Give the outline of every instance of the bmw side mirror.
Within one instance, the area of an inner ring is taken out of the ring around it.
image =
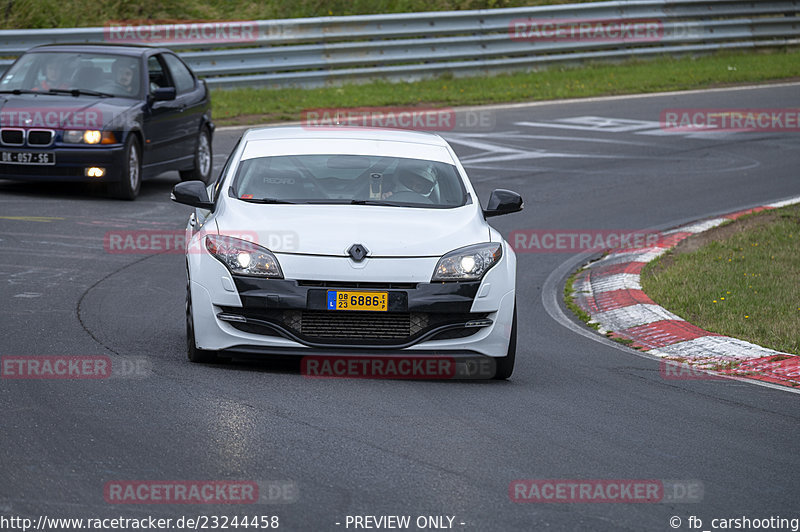
[[[508,214],[520,211],[524,208],[523,198],[518,193],[503,189],[495,189],[491,194],[488,203],[487,208],[483,210],[484,216],[489,217]]]
[[[210,200],[206,188],[207,185],[203,182],[198,180],[193,180],[179,183],[175,185],[170,197],[175,202],[203,209],[214,210],[214,205]]]
[[[163,87],[155,89],[152,93],[153,99],[155,101],[163,101],[174,100],[176,97],[176,89],[173,87]]]

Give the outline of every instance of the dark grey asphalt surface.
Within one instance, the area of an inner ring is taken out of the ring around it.
[[[660,377],[658,363],[580,336],[552,319],[542,305],[542,288],[549,275],[571,257],[567,254],[519,254],[518,276],[520,339],[516,371],[509,382],[421,382],[303,378],[292,363],[239,362],[215,367],[189,364],[185,357],[183,313],[185,283],[181,254],[108,254],[102,240],[109,230],[182,229],[190,210],[167,200],[178,175],[167,174],[143,185],[141,198],[131,203],[107,199],[82,186],[0,183],[0,355],[108,355],[114,361],[144,360],[149,371],[136,377],[95,380],[0,380],[0,516],[99,517],[278,515],[285,530],[342,530],[347,515],[454,515],[457,530],[671,530],[669,518],[700,517],[708,530],[712,518],[800,518],[800,395],[733,381],[666,381]],[[516,229],[636,229],[667,225],[800,195],[800,138],[797,133],[764,132],[698,136],[658,134],[659,111],[669,107],[797,107],[800,85],[554,104],[490,111],[494,130],[445,132],[462,159],[484,203],[493,187],[511,188],[524,195],[526,210],[492,221],[505,235]],[[296,503],[245,505],[112,505],[104,501],[104,483],[125,480],[291,480],[300,490]],[[671,479],[702,482],[702,502],[642,504],[520,504],[509,501],[508,484],[515,479]],[[214,138],[217,170],[239,133],[223,129]]]

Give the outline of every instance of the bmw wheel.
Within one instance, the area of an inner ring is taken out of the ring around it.
[[[113,197],[128,200],[134,200],[139,194],[141,183],[141,150],[138,138],[133,134],[129,135],[125,145],[123,169],[120,181],[110,184],[110,192]]]
[[[190,170],[180,171],[180,177],[182,181],[199,180],[207,184],[210,182],[213,163],[213,156],[211,141],[211,137],[208,128],[204,127],[200,132],[197,139],[194,158],[194,168]]]

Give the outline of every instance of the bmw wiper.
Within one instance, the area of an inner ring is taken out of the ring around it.
[[[47,93],[56,94],[69,94],[76,97],[81,95],[85,95],[101,97],[113,97],[113,95],[108,93],[93,90],[73,88],[74,89],[49,89]]]
[[[262,204],[296,204],[297,202],[286,200],[279,199],[275,198],[238,198],[239,200],[251,203]]]
[[[10,90],[0,90],[0,93],[7,94],[13,94],[17,95],[22,94],[43,94],[43,92],[29,89],[14,89]]]

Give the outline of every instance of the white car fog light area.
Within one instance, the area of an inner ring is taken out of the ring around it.
[[[498,262],[502,255],[502,246],[498,243],[484,243],[470,246],[452,251],[440,259],[433,274],[432,281],[457,281],[480,280],[488,270]]]
[[[428,349],[462,351],[466,350],[493,357],[505,356],[510,336],[515,300],[515,291],[511,290],[495,302],[495,311],[490,313],[487,319],[491,320],[491,324],[479,326],[474,334],[464,338],[440,340],[432,340],[419,343],[406,349],[410,352]]]
[[[210,254],[225,265],[232,274],[276,278],[283,278],[282,270],[276,257],[267,249],[248,241],[226,236],[208,235],[205,239],[206,248]]]

